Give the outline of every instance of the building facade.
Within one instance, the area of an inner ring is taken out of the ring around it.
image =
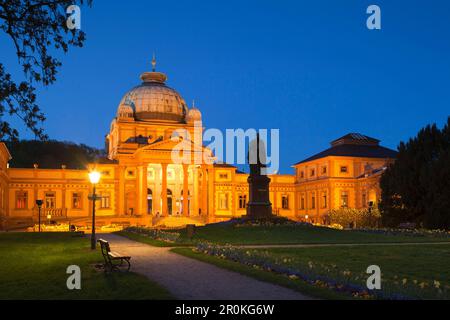
[[[34,168],[9,168],[8,161],[12,158],[4,143],[0,143],[0,229],[16,229],[36,224],[38,217],[37,199],[43,200],[41,216],[44,223],[50,221],[89,226],[93,203],[87,199],[93,189],[88,180],[88,171],[95,169],[101,173],[101,179],[96,191],[102,198],[95,203],[98,226],[111,224],[176,227],[188,224],[200,225],[226,220],[245,215],[248,198],[248,175],[239,171],[232,165],[218,163],[209,149],[203,146],[202,138],[203,132],[201,111],[194,107],[189,108],[181,96],[173,89],[167,86],[165,74],[154,71],[141,74],[142,83],[126,93],[120,103],[106,139],[107,160],[88,165],[86,170],[74,170],[66,168],[63,163],[59,169],[40,169],[37,163]],[[386,167],[395,157],[395,151],[379,146],[379,141],[359,134],[349,134],[332,142],[331,148],[294,165],[295,175],[270,175],[270,198],[274,214],[294,219],[321,223],[326,221],[326,214],[331,208],[346,207],[363,208],[377,202],[380,197],[379,178]],[[183,161],[174,161],[174,151]]]

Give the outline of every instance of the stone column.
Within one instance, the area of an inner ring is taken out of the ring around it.
[[[166,163],[161,163],[162,173],[162,188],[161,192],[162,206],[162,213],[161,211],[162,216],[168,216],[167,197],[167,168],[168,164]]]
[[[142,215],[146,215],[148,211],[147,208],[148,203],[147,202],[148,182],[148,166],[146,163],[143,167],[142,183],[142,200],[141,204],[142,208],[141,213],[142,211]]]
[[[188,180],[189,172],[188,174],[189,165],[187,164],[183,164],[183,204],[182,202],[183,210],[183,216],[189,216],[188,201],[189,191],[188,184]]]
[[[202,196],[201,211],[202,215],[206,215],[207,211],[208,211],[207,206],[208,206],[207,191],[207,172],[206,167],[204,164],[202,167],[202,190],[201,188]]]
[[[191,197],[191,205],[193,209],[192,211],[195,217],[196,215],[197,217],[199,210],[199,174],[198,176],[199,171],[198,167],[194,165],[193,170],[193,182],[192,180],[193,186],[193,197]]]
[[[161,167],[156,165],[155,170],[155,180],[153,192],[153,213],[155,216],[158,212],[160,214],[162,213],[161,204],[161,180],[160,176],[161,172]]]
[[[125,196],[126,198],[125,191],[125,167],[123,166],[119,166],[118,173],[118,186],[119,186],[117,199],[119,200],[118,203],[118,212],[115,213],[118,215],[123,215],[126,213],[125,204]]]
[[[147,213],[147,165],[141,165],[138,167],[139,175],[139,195],[137,199],[138,202],[139,214],[144,215]]]
[[[207,214],[208,218],[208,222],[212,222],[214,221],[215,207],[215,200],[216,202],[215,195],[215,189],[214,185],[215,175],[213,164],[208,169],[208,210]]]

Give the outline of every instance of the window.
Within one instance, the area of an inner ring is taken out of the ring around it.
[[[224,193],[220,193],[219,196],[219,209],[224,210],[228,209],[228,194]]]
[[[152,214],[153,206],[153,194],[151,189],[147,189],[147,214]]]
[[[246,207],[246,202],[247,196],[245,195],[239,195],[239,209],[245,209]]]
[[[305,199],[303,195],[301,197],[300,206],[301,210],[304,210],[305,208]]]
[[[327,173],[327,168],[328,167],[324,166],[322,168],[322,173],[323,175]]]
[[[27,207],[27,192],[25,191],[20,191],[16,192],[16,208],[19,209],[26,209]]]
[[[303,180],[304,176],[304,171],[301,171],[300,174],[300,178],[302,178]]]
[[[219,178],[222,179],[228,179],[228,174],[226,173],[219,173]]]
[[[310,174],[311,177],[315,176],[315,169],[311,169]]]
[[[44,204],[45,208],[53,209],[56,208],[56,197],[55,192],[47,192],[45,193],[45,197]]]
[[[82,193],[80,192],[74,192],[72,195],[72,209],[82,209]]]
[[[110,176],[110,171],[109,170],[105,170],[101,172],[102,176]]]
[[[289,196],[287,195],[282,195],[282,209],[289,209]]]
[[[341,207],[346,208],[348,207],[348,192],[344,191],[341,194]]]
[[[346,166],[341,166],[340,168],[340,172],[343,173],[347,173],[348,171],[348,167]]]
[[[364,208],[367,207],[367,197],[365,192],[363,192],[362,197],[362,205]]]
[[[127,175],[131,177],[132,176],[134,175],[134,171],[132,170],[128,170],[127,173]]]
[[[327,194],[328,193],[324,192],[322,194],[322,208],[327,208]]]
[[[312,194],[311,201],[311,209],[315,209],[315,205],[316,199],[315,194]]]
[[[110,208],[110,194],[108,193],[103,193],[101,194],[100,207],[102,209],[106,209]]]

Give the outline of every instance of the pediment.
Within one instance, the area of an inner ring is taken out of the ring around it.
[[[163,140],[143,147],[138,149],[134,154],[137,159],[158,158],[165,158],[175,152],[187,154],[188,153],[194,156],[196,154],[200,154],[212,160],[215,160],[210,149],[194,143],[193,141],[181,138],[182,137],[177,137]]]

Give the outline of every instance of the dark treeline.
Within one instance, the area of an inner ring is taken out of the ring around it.
[[[388,168],[381,180],[382,196],[381,206],[384,224],[388,226],[394,226],[404,222],[413,222],[426,228],[439,229],[450,229],[450,116],[442,130],[435,125],[429,125],[419,131],[418,135],[405,143],[401,142],[399,146],[399,151],[396,162]]]
[[[99,158],[103,158],[105,155],[103,150],[90,147],[86,145],[63,141],[50,140],[46,141],[28,140],[21,140],[19,141],[8,141],[6,144],[11,154],[12,158],[10,162],[10,167],[21,168],[33,168],[33,164],[38,164],[40,168],[61,168],[61,165],[65,165],[69,169],[85,169],[87,164],[97,161]]]

